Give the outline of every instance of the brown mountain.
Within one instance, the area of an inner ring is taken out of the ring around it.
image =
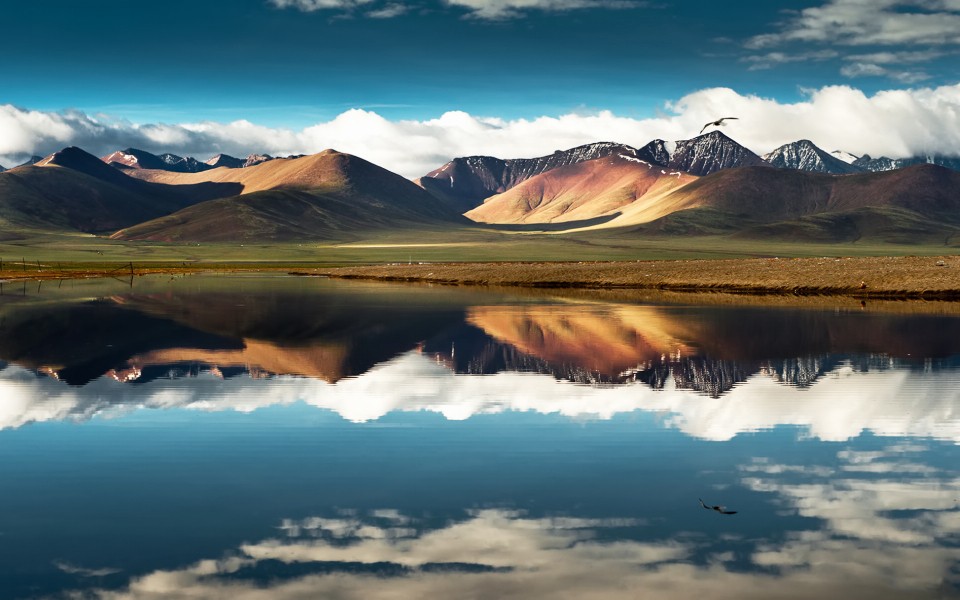
[[[51,155],[30,166],[22,166],[0,174],[0,230],[15,233],[24,230],[106,232],[169,213],[199,201],[235,193],[240,189],[234,184],[203,184],[179,187],[154,184],[134,179],[78,148],[70,147]]]
[[[655,147],[649,146],[639,150],[626,145],[608,142],[601,142],[576,147],[540,157],[524,159],[503,159],[487,156],[476,156],[457,158],[417,180],[417,184],[445,201],[462,213],[479,206],[483,200],[496,194],[504,192],[533,177],[551,170],[607,156],[624,155],[655,163],[658,158]]]
[[[205,181],[240,184],[243,195],[201,203],[170,215],[119,231],[113,237],[119,239],[177,241],[227,241],[238,240],[275,241],[299,239],[345,239],[357,232],[399,228],[448,227],[470,223],[444,203],[403,177],[357,157],[329,150],[317,154],[299,158],[277,159],[242,169],[221,168],[198,174],[178,174],[155,171],[147,174],[150,181],[183,184]]]
[[[917,165],[894,171],[839,176],[826,174],[758,167],[724,170],[702,178],[670,194],[667,198],[678,210],[641,227],[648,233],[678,234],[735,233],[752,237],[833,241],[852,241],[863,238],[909,243],[927,240],[943,242],[943,235],[955,233],[960,225],[960,173],[934,165]],[[625,220],[613,220],[608,226],[632,224]]]
[[[669,205],[661,200],[664,196],[696,179],[688,174],[668,171],[659,165],[623,154],[618,154],[551,170],[533,177],[505,192],[487,199],[484,204],[466,213],[467,217],[475,221],[490,223],[550,223],[584,221],[606,216],[613,218],[629,206],[635,205],[634,212],[645,209],[648,221],[667,214]]]

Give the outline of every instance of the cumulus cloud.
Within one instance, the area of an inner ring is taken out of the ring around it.
[[[881,543],[856,537],[836,537],[831,530],[789,532],[786,541],[752,540],[759,548],[745,557],[755,569],[728,568],[735,556],[712,540],[683,536],[684,540],[623,538],[616,528],[631,526],[633,519],[529,518],[515,511],[485,508],[437,529],[422,528],[400,536],[365,520],[316,517],[285,521],[281,529],[288,537],[261,540],[230,549],[223,557],[202,560],[183,568],[155,571],[131,578],[123,589],[86,591],[81,595],[107,599],[215,598],[271,598],[290,599],[332,597],[345,599],[438,598],[635,598],[647,591],[658,597],[679,598],[707,597],[728,600],[824,597],[880,600],[920,595],[952,580],[953,549],[944,543]],[[302,565],[295,571],[309,573],[311,564],[327,566],[319,573],[252,583],[243,573],[265,562]],[[323,573],[333,564],[395,565],[409,569],[401,576],[379,576],[348,570]],[[694,564],[690,559],[697,551],[707,555],[707,564]],[[451,563],[476,567],[472,569],[439,569],[435,566]],[[946,531],[941,540],[956,532],[956,521]],[[341,537],[346,526],[351,532],[347,538]]]
[[[330,148],[354,154],[409,177],[421,176],[455,157],[482,154],[506,158],[533,157],[595,141],[616,141],[640,147],[655,138],[674,140],[693,138],[704,124],[722,114],[741,117],[725,132],[757,153],[769,152],[782,144],[808,138],[828,151],[842,149],[858,154],[884,155],[895,158],[928,153],[960,155],[960,84],[933,88],[887,90],[870,95],[850,86],[831,86],[809,91],[805,98],[792,104],[722,88],[703,89],[666,104],[660,116],[643,119],[626,117],[607,111],[512,119],[478,116],[455,110],[425,120],[390,120],[372,111],[353,109],[299,130],[266,127],[243,120],[225,123],[142,124],[75,111],[44,112],[0,104],[0,165],[16,164],[33,154],[46,155],[67,145],[77,145],[101,156],[129,145],[153,152],[171,152],[203,158],[222,152],[243,156],[254,151],[279,155],[313,153]]]

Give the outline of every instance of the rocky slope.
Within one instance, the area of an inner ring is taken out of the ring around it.
[[[822,173],[837,174],[846,174],[862,172],[864,170],[824,151],[808,140],[800,140],[789,144],[786,144],[763,156],[763,159],[775,167]]]

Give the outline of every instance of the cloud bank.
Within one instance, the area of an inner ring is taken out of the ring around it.
[[[408,177],[421,176],[455,157],[481,154],[509,158],[537,156],[595,141],[616,141],[640,147],[653,139],[680,140],[695,136],[704,123],[724,114],[741,118],[727,129],[725,133],[760,154],[799,139],[809,139],[828,151],[842,149],[857,154],[886,155],[894,159],[919,154],[960,155],[960,84],[930,88],[889,90],[870,95],[850,86],[831,86],[809,91],[803,100],[791,103],[736,92],[726,87],[700,90],[664,105],[660,116],[643,119],[624,117],[605,110],[523,119],[488,118],[454,110],[426,120],[390,120],[372,111],[353,109],[299,130],[265,127],[248,121],[138,124],[123,119],[74,111],[46,112],[0,104],[0,164],[10,167],[34,154],[45,155],[72,144],[99,155],[130,146],[154,152],[172,152],[204,159],[220,152],[244,156],[255,151],[277,155],[313,153],[329,148],[354,154]]]
[[[194,379],[164,380],[133,387],[104,377],[78,389],[13,366],[0,372],[0,430],[40,422],[67,420],[83,421],[104,414],[116,414],[136,408],[250,412],[263,408],[300,402],[337,413],[344,419],[358,423],[375,421],[392,412],[431,412],[453,421],[511,411],[559,415],[573,419],[605,419],[639,410],[663,415],[664,424],[694,438],[724,442],[744,433],[762,431],[785,425],[801,428],[811,437],[834,442],[857,438],[867,430],[880,437],[916,437],[960,441],[959,396],[956,371],[925,373],[902,370],[860,373],[845,365],[808,388],[788,387],[765,375],[756,375],[724,395],[722,401],[711,401],[699,393],[669,386],[660,392],[641,384],[607,387],[573,385],[546,375],[507,372],[494,375],[457,375],[426,356],[413,351],[373,368],[362,376],[330,384],[317,380],[292,377],[258,380],[243,377],[222,381],[209,375]]]

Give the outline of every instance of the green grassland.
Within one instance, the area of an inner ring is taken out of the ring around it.
[[[0,256],[7,271],[37,264],[80,263],[99,265],[114,263],[182,263],[195,264],[234,263],[282,265],[337,265],[424,262],[556,261],[653,260],[708,259],[764,257],[943,255],[960,253],[960,239],[920,237],[922,244],[892,243],[873,240],[841,242],[779,241],[724,235],[662,236],[633,231],[604,230],[562,234],[505,232],[490,228],[420,229],[355,235],[351,241],[329,241],[254,243],[176,243],[120,241],[86,234],[22,233],[0,237]]]

